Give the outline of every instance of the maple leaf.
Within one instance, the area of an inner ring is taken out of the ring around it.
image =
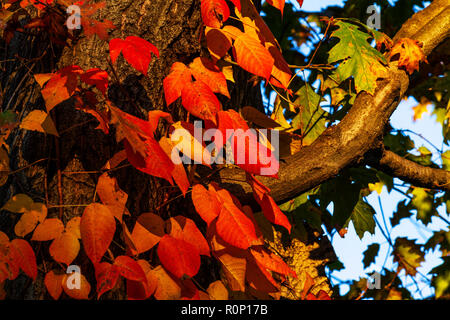
[[[224,0],[201,0],[201,12],[203,21],[205,25],[211,27],[216,28],[220,28],[224,22],[228,19],[230,15],[230,11],[228,6]]]
[[[375,92],[377,78],[381,78],[385,77],[387,71],[385,66],[387,62],[386,58],[378,51],[370,46],[368,41],[371,37],[369,34],[359,30],[358,26],[338,20],[335,25],[339,28],[331,33],[331,37],[339,38],[340,41],[329,51],[328,62],[332,64],[339,62],[338,68],[334,71],[340,82],[354,76],[356,92],[365,91],[371,94]]]
[[[129,62],[131,66],[145,75],[147,75],[149,65],[152,59],[152,53],[159,57],[159,51],[154,45],[147,41],[139,37],[133,36],[129,36],[124,40],[118,38],[112,39],[109,43],[110,54],[111,62],[114,64],[122,51],[122,53],[124,58]]]
[[[409,74],[412,74],[415,70],[419,70],[419,66],[420,62],[427,62],[426,56],[424,54],[422,48],[423,44],[418,41],[407,38],[402,38],[397,41],[392,48],[390,55],[391,58],[396,55],[399,54],[398,63],[398,67],[404,67]]]
[[[417,269],[425,259],[424,258],[425,253],[421,251],[419,246],[413,241],[406,238],[397,238],[394,247],[394,262],[398,262],[398,270],[405,269],[406,274],[413,276],[415,276],[417,272]]]

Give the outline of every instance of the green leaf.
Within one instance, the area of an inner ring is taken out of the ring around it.
[[[443,257],[444,263],[434,268],[430,273],[437,275],[432,278],[432,283],[435,288],[435,294],[436,298],[440,298],[445,294],[450,294],[450,257]]]
[[[419,246],[413,241],[406,238],[397,238],[394,247],[394,262],[399,262],[398,269],[405,269],[406,273],[414,277],[418,271],[416,270],[424,260],[424,252],[421,251]]]
[[[382,54],[371,46],[368,41],[373,36],[360,30],[358,26],[338,20],[335,24],[339,28],[331,34],[331,37],[339,38],[340,41],[329,51],[328,64],[340,63],[335,71],[335,75],[343,82],[350,77],[354,77],[356,91],[359,92],[364,90],[372,95],[375,91],[377,78],[381,78],[386,76],[386,68],[387,60]]]
[[[294,105],[300,110],[299,112],[292,121],[292,127],[296,130],[301,130],[304,145],[310,145],[326,128],[326,118],[328,113],[321,108],[320,103],[322,101],[322,97],[316,93],[312,87],[308,84],[304,84],[295,94],[299,97],[294,101]]]
[[[392,227],[393,227],[397,226],[400,222],[401,219],[411,217],[412,214],[410,210],[411,210],[411,206],[406,204],[406,200],[402,200],[404,201],[399,202],[397,206],[397,209],[394,213],[390,220]]]
[[[425,225],[430,224],[432,216],[436,214],[436,209],[434,206],[434,197],[428,192],[424,189],[415,187],[412,191],[413,198],[411,203],[417,211],[417,218],[422,221]]]
[[[442,164],[444,169],[450,171],[450,150],[448,150],[441,154]]]
[[[395,153],[401,156],[405,156],[408,152],[408,151],[412,149],[416,146],[415,145],[411,138],[405,135],[402,132],[398,131],[396,135],[390,134],[392,133],[387,134],[384,138],[384,144],[386,148]]]
[[[364,250],[363,256],[364,254],[363,262],[364,268],[366,268],[370,266],[371,264],[375,262],[375,259],[379,252],[380,246],[378,243],[374,243],[370,245],[369,245],[365,252]]]
[[[350,220],[352,221],[356,232],[360,239],[362,239],[366,231],[370,233],[374,235],[375,229],[375,222],[373,217],[376,213],[372,206],[365,201],[361,197],[354,208],[352,212]]]

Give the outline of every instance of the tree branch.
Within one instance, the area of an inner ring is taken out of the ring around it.
[[[286,201],[336,176],[342,169],[362,162],[366,153],[379,147],[387,123],[400,102],[409,85],[409,79],[405,72],[398,69],[393,63],[389,69],[387,78],[378,81],[377,88],[373,96],[365,92],[361,92],[357,97],[354,104],[347,114],[339,124],[328,129],[309,146],[303,148],[297,153],[283,160],[280,166],[279,179],[268,178],[262,177],[260,180],[271,189],[271,196],[278,202]],[[450,6],[447,0],[435,0],[426,8],[409,19],[398,33],[402,37],[408,37],[421,41],[424,45],[424,51],[427,55],[441,42],[450,35]],[[220,172],[216,179],[224,187],[231,191],[242,201],[250,204],[254,203],[251,189],[245,181],[245,173],[239,169],[225,169]]]
[[[450,171],[448,171],[441,169],[426,167],[404,158],[388,150],[383,150],[381,157],[375,160],[369,160],[368,164],[377,169],[402,180],[415,186],[430,189],[438,189],[444,191],[450,191]]]

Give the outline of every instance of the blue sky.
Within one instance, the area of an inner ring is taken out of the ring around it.
[[[391,255],[391,249],[377,225],[374,236],[366,232],[362,240],[360,240],[351,224],[344,239],[336,234],[332,239],[332,243],[339,258],[344,265],[345,269],[333,272],[331,276],[341,280],[357,279],[375,271],[381,271],[383,266],[392,270],[396,268]],[[385,228],[384,220],[393,240],[399,236],[415,240],[419,243],[425,243],[432,234],[432,231],[447,229],[447,225],[441,220],[433,217],[432,223],[426,226],[411,219],[404,219],[393,229],[390,224],[390,219],[396,209],[398,202],[404,199],[402,195],[395,191],[388,193],[385,186],[380,196],[375,192],[368,197],[369,202],[377,212],[376,217],[381,226]],[[441,125],[436,120],[436,115],[431,115],[432,107],[428,108],[430,112],[417,121],[413,121],[413,107],[419,103],[410,97],[401,103],[391,118],[391,125],[397,129],[408,129],[421,134],[433,144],[439,147],[443,146],[442,131]],[[406,287],[413,286],[411,291],[416,291],[414,297],[418,299],[432,295],[433,291],[426,279],[420,274],[415,277],[416,283],[402,271],[399,276]],[[376,242],[382,244],[375,263],[365,270],[362,263],[363,253],[369,244]],[[306,11],[318,11],[330,5],[343,5],[344,1],[340,0],[305,0],[302,9]],[[439,250],[425,255],[426,261],[418,270],[421,274],[425,275],[433,268],[442,263]],[[425,141],[416,135],[408,134],[415,143],[417,148],[424,145],[431,151],[436,151]],[[341,285],[341,295],[348,291],[348,285]],[[447,218],[445,208],[441,207],[438,212]],[[294,4],[298,8],[297,1],[288,1]],[[440,155],[435,153],[433,159]],[[307,49],[302,47],[301,50]]]

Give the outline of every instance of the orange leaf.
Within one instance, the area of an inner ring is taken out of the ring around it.
[[[221,208],[220,202],[218,200],[216,194],[209,191],[201,185],[199,184],[193,186],[192,193],[192,200],[194,205],[197,212],[201,217],[207,224],[209,226],[212,221],[219,215]]]
[[[226,242],[240,249],[246,249],[251,246],[255,245],[262,244],[262,239],[258,237],[259,231],[255,221],[242,212],[237,206],[232,203],[226,202],[223,205],[216,224],[217,232],[220,237]]]
[[[38,225],[34,232],[31,240],[38,241],[49,241],[57,238],[61,235],[64,230],[64,226],[60,219],[54,218],[50,219],[48,219],[44,220],[41,224]]]
[[[285,4],[285,0],[267,0],[268,3],[281,11],[281,15],[283,15],[284,6]]]
[[[390,58],[399,53],[398,66],[401,67],[405,67],[406,71],[411,75],[415,70],[419,70],[419,66],[420,62],[427,62],[426,56],[424,54],[422,48],[423,44],[418,41],[407,38],[402,38],[397,41],[394,45],[390,53]]]
[[[58,300],[63,290],[62,283],[65,276],[64,274],[57,274],[53,269],[46,274],[44,279],[44,283],[50,296],[55,300]]]
[[[173,160],[176,158],[176,162],[174,164],[174,168],[172,172],[172,177],[182,192],[184,197],[190,186],[188,178],[186,174],[186,171],[179,156],[178,152],[173,152],[175,146],[170,139],[166,137],[162,137],[159,143],[161,147],[168,156]]]
[[[269,80],[275,60],[267,49],[257,40],[246,34],[243,33],[237,37],[234,43],[234,55],[237,63],[244,69],[249,72],[262,77]]]
[[[262,266],[258,264],[255,260],[249,259],[248,262],[247,270],[246,274],[246,278],[250,286],[254,289],[261,292],[268,293],[277,293],[280,289],[280,285],[276,282],[268,271]]]
[[[261,266],[267,269],[285,276],[289,275],[295,278],[297,278],[296,274],[281,258],[273,253],[262,247],[254,247],[250,249],[250,253],[252,258]]]
[[[66,294],[70,297],[74,299],[81,300],[86,300],[89,298],[89,294],[91,290],[91,286],[89,282],[87,280],[84,275],[80,274],[79,273],[80,281],[80,288],[69,288],[67,285],[69,275],[65,275],[63,281],[63,289]]]
[[[144,213],[138,217],[138,218],[131,235],[132,240],[137,250],[138,255],[139,254],[147,251],[154,247],[161,239],[165,235],[164,227],[164,223],[163,219],[159,216],[155,214],[151,213]]]
[[[150,272],[154,275],[158,282],[158,284],[154,296],[157,300],[178,300],[181,296],[181,289],[180,282],[174,279],[167,273],[165,269],[160,266],[158,266]]]
[[[228,300],[228,295],[229,297],[228,291],[224,285],[222,281],[218,280],[209,285],[207,291],[212,301],[213,300]]]
[[[51,255],[55,261],[69,265],[73,262],[77,256],[79,252],[80,248],[80,244],[78,239],[73,233],[69,232],[64,232],[61,236],[55,239],[50,246],[49,251]]]
[[[230,96],[227,85],[226,79],[224,75],[216,65],[210,60],[206,58],[202,57],[197,57],[189,66],[192,74],[196,80],[201,81],[208,85],[213,92],[218,93],[230,98]]]
[[[217,112],[221,109],[221,105],[218,99],[208,85],[201,81],[196,81],[194,82],[186,83],[182,90],[182,103],[184,107],[188,112],[197,117],[203,120],[209,120],[216,124],[216,116]]]
[[[128,195],[122,190],[120,188],[115,177],[111,177],[108,173],[103,173],[98,180],[96,190],[99,197],[102,203],[107,206],[119,222],[122,222],[122,216],[124,212],[127,213],[126,207],[125,207],[128,199]]]
[[[37,271],[36,258],[33,250],[27,241],[20,239],[15,239],[10,242],[9,249],[9,254],[11,259],[18,267],[24,271],[24,273],[34,280],[36,279],[37,275]]]
[[[201,0],[201,12],[203,21],[206,26],[217,28],[221,27],[223,22],[224,22],[228,19],[230,15],[230,11],[228,6],[224,0]]]
[[[110,57],[113,64],[115,63],[117,59],[121,52],[126,60],[130,63],[131,66],[145,75],[147,75],[148,69],[150,63],[152,58],[151,53],[153,53],[159,58],[159,51],[154,45],[147,41],[139,37],[133,36],[128,36],[125,40],[119,39],[112,39],[109,44],[110,52]]]
[[[67,223],[66,228],[66,232],[69,232],[73,234],[77,239],[81,239],[80,226],[81,217],[74,217]]]
[[[171,104],[181,96],[182,90],[185,84],[191,82],[192,80],[191,72],[188,67],[184,64],[179,62],[175,62],[171,67],[169,75],[163,80],[163,84],[166,102],[167,106]]]
[[[85,208],[80,223],[80,229],[81,237],[86,254],[94,264],[99,262],[105,253],[113,239],[116,228],[115,218],[108,207],[98,203],[94,203]]]
[[[200,267],[200,255],[197,248],[191,244],[185,241],[171,237],[170,235],[166,235],[160,240],[157,250],[158,256],[163,266],[167,270],[177,278],[181,278],[184,276],[192,277],[196,275]]]
[[[206,240],[200,231],[197,227],[194,221],[183,216],[177,216],[170,218],[167,222],[169,227],[166,229],[170,230],[169,235],[177,239],[183,240],[187,242],[196,247],[201,255],[210,256],[210,249],[208,244]]]
[[[41,93],[45,101],[46,105],[47,112],[49,112],[57,105],[64,101],[69,99],[75,92],[77,88],[78,84],[78,77],[83,71],[79,66],[73,65],[64,68],[56,72],[41,91]]]

